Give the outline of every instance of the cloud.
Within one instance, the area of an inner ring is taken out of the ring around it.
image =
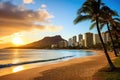
[[[41,5],[40,9],[36,10],[37,11],[30,10],[23,6],[18,6],[11,4],[13,3],[7,2],[3,2],[5,3],[0,3],[0,32],[1,36],[9,35],[20,31],[25,31],[30,30],[36,28],[41,30],[46,31],[45,29],[46,29],[52,32],[55,31],[57,31],[63,29],[58,26],[52,25],[51,27],[50,23],[51,25],[51,19],[54,18],[54,15],[51,14],[47,11],[45,3],[44,5]]]
[[[24,7],[20,6],[16,6],[8,2],[5,3],[1,4],[0,5],[0,18],[3,19],[15,20],[20,21],[21,20],[30,21],[34,21],[32,20],[37,21],[46,22],[50,21],[47,19],[53,18],[53,15],[48,12],[46,8],[43,9],[43,8],[38,9],[37,11],[29,10]]]
[[[46,8],[47,7],[44,3],[43,5],[42,3],[41,8]]]
[[[25,4],[30,4],[35,2],[32,0],[23,0],[24,5]]]

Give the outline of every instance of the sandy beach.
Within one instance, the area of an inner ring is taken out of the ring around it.
[[[26,70],[25,70],[11,74],[3,76],[0,77],[0,80],[103,80],[99,77],[96,77],[94,76],[97,71],[107,65],[107,61],[106,59],[103,51],[99,51],[91,50],[95,52],[95,55],[89,56],[86,57],[73,59],[66,61],[53,64],[45,65],[47,66],[38,67]],[[114,58],[114,56],[111,52],[110,54],[112,59]]]

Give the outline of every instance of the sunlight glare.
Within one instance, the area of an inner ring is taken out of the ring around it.
[[[24,43],[22,38],[20,37],[15,37],[12,39],[12,43],[18,46],[19,45],[23,45]]]
[[[24,67],[22,66],[18,66],[14,68],[13,67],[13,72],[16,72],[24,70]]]

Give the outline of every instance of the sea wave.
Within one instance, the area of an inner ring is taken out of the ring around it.
[[[75,56],[76,55],[71,55],[73,56],[66,56],[57,58],[44,60],[39,60],[31,61],[23,62],[12,64],[13,63],[9,64],[4,64],[0,65],[0,68],[10,67],[15,66],[27,64],[37,63],[42,62],[54,61],[62,59],[71,58]]]

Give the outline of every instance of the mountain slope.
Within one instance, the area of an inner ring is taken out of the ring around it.
[[[51,37],[46,37],[41,40],[34,42],[23,46],[17,47],[20,48],[50,48],[52,44],[57,44],[61,41],[66,40],[64,39],[59,35]]]

